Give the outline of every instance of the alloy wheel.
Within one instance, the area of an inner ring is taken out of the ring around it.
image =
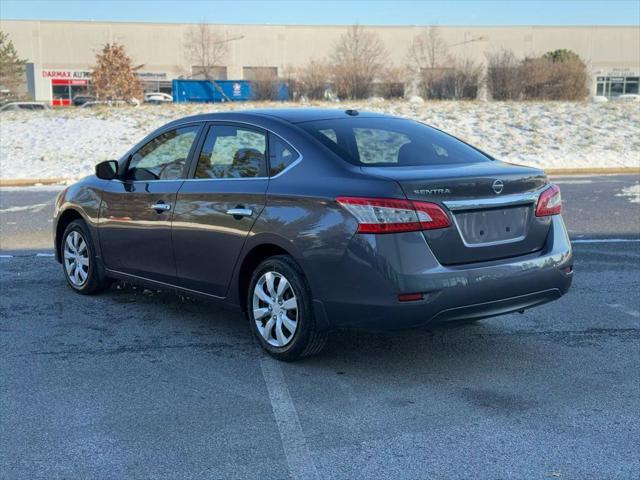
[[[74,287],[81,288],[87,281],[89,274],[89,253],[86,240],[83,237],[81,233],[76,230],[72,230],[67,236],[64,243],[64,249],[63,253],[65,269],[68,279]]]
[[[298,326],[298,302],[291,283],[280,273],[273,271],[268,271],[261,276],[255,285],[253,293],[253,317],[259,332],[266,342],[275,347],[284,347],[292,340]]]

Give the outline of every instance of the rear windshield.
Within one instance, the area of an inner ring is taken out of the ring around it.
[[[384,118],[347,118],[306,122],[297,124],[346,161],[360,166],[414,166],[446,164],[474,163],[491,161],[491,158],[457,139],[437,130],[415,121],[402,119]]]

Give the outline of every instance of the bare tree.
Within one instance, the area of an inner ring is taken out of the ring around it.
[[[442,68],[448,65],[451,59],[447,45],[442,38],[438,27],[426,27],[419,35],[414,38],[409,51],[409,56],[418,68],[433,69]]]
[[[331,58],[333,64],[336,92],[340,98],[347,98],[356,99],[365,98],[370,95],[373,83],[387,58],[387,53],[380,38],[376,33],[366,31],[358,25],[353,25],[346,33],[341,36],[334,46],[334,52]]]
[[[186,32],[186,46],[189,57],[193,64],[206,79],[213,82],[216,80],[215,75],[215,71],[225,62],[228,51],[228,41],[222,33],[211,25],[204,22],[193,26]]]
[[[428,98],[445,98],[442,91],[443,85],[443,80],[452,66],[453,60],[449,53],[448,46],[442,38],[438,27],[426,27],[423,32],[414,38],[409,50],[409,57],[411,64],[411,69],[417,74],[419,81],[419,85],[424,94]]]

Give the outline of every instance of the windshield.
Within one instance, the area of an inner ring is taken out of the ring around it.
[[[360,166],[417,166],[443,164],[475,163],[491,161],[491,158],[470,146],[442,132],[415,121],[391,118],[346,118],[298,123],[298,125],[346,161]]]

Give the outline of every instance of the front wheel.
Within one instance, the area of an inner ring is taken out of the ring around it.
[[[83,220],[74,220],[68,225],[63,234],[60,251],[63,269],[67,282],[74,291],[81,294],[93,294],[108,288],[111,282],[103,273],[96,257],[91,235]]]
[[[280,255],[264,260],[255,270],[251,280],[247,298],[247,312],[251,328],[261,345],[267,352],[278,360],[291,361],[303,356],[313,355],[321,351],[327,340],[327,333],[318,329],[313,313],[311,292],[301,269],[290,256]]]

